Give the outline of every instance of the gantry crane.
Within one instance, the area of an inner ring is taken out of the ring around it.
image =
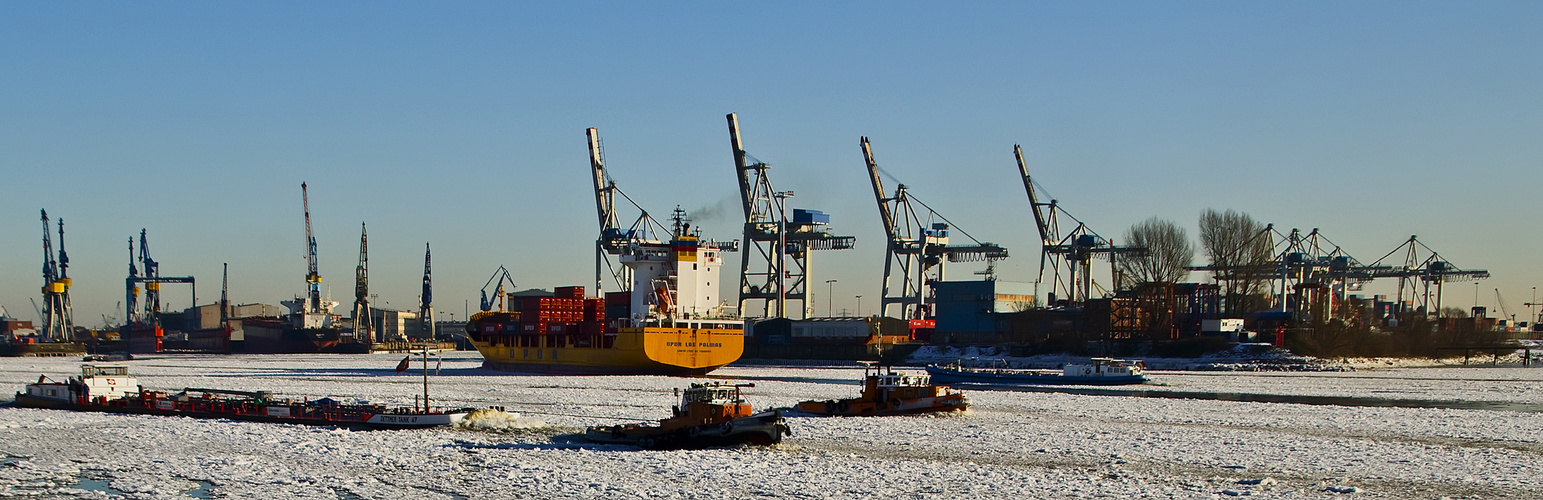
[[[1397,290],[1397,307],[1403,309],[1406,288],[1410,294],[1410,299],[1420,299],[1420,309],[1425,314],[1439,317],[1442,304],[1442,285],[1448,281],[1475,281],[1489,278],[1488,270],[1463,270],[1453,265],[1427,246],[1419,242],[1416,235],[1412,235],[1408,240],[1372,264],[1372,278],[1396,278],[1400,281]],[[1403,252],[1404,261],[1402,266],[1382,266],[1382,261]],[[1434,310],[1432,307],[1432,285],[1434,285]],[[1425,251],[1427,257],[1420,259],[1421,249]]]
[[[745,220],[744,229],[745,254],[741,260],[741,274],[738,307],[741,314],[746,315],[746,301],[761,300],[763,305],[762,316],[770,316],[774,309],[778,317],[787,317],[787,302],[798,301],[801,315],[806,317],[809,305],[810,257],[813,250],[842,250],[854,248],[855,237],[831,235],[825,228],[830,219],[822,211],[794,209],[792,219],[788,220],[787,200],[794,193],[775,191],[768,175],[769,165],[756,159],[744,150],[736,114],[728,113],[727,119]]]
[[[1031,205],[1031,210],[1042,245],[1040,272],[1035,284],[1042,282],[1047,263],[1052,273],[1052,287],[1047,305],[1055,305],[1058,297],[1065,298],[1068,306],[1074,307],[1087,301],[1093,288],[1091,262],[1095,256],[1105,256],[1110,260],[1112,269],[1119,254],[1141,255],[1147,252],[1145,248],[1116,246],[1113,242],[1095,232],[1084,223],[1060,208],[1058,200],[1052,199],[1047,203],[1039,201],[1035,185],[1028,171],[1020,145],[1014,145],[1014,153],[1018,168]],[[1062,218],[1075,223],[1068,232],[1062,233]],[[1062,269],[1067,272],[1063,278]]]
[[[44,284],[42,288],[44,303],[40,311],[42,325],[43,338],[55,342],[67,342],[71,340],[73,322],[69,296],[70,279],[67,274],[68,258],[64,248],[64,230],[62,218],[58,220],[58,229],[60,242],[57,259],[55,258],[50,236],[49,219],[45,210],[41,210],[41,219],[43,227],[43,240],[44,262],[42,270]]]
[[[370,308],[368,278],[367,231],[365,224],[361,221],[361,237],[359,259],[356,269],[356,298],[354,303],[352,315],[353,321],[353,334],[356,342],[369,344],[374,342],[374,329]]]
[[[606,170],[603,146],[596,128],[588,128],[586,132],[597,206],[599,225],[599,234],[596,241],[596,262],[595,283],[597,296],[604,288],[605,282],[602,278],[602,268],[608,268],[610,275],[619,291],[631,291],[632,279],[626,267],[613,264],[607,255],[622,255],[641,243],[661,243],[654,230],[665,232],[671,231],[651,217],[649,213],[619,189]],[[639,216],[624,230],[620,225],[615,200],[618,195],[629,203],[639,212]],[[734,251],[738,246],[724,246],[719,250]]]
[[[155,340],[154,351],[159,352],[162,348],[162,340],[164,332],[160,317],[162,310],[160,291],[163,283],[188,283],[191,289],[190,307],[196,307],[196,281],[194,277],[164,277],[159,274],[159,263],[151,257],[146,229],[142,228],[140,236],[140,245],[137,260],[143,270],[142,275],[135,266],[136,259],[132,237],[128,239],[129,258],[129,273],[125,281],[125,295],[124,306],[126,318],[122,333],[125,339],[130,338],[135,330],[152,331]],[[141,312],[139,305],[140,284],[144,285],[144,298]]]
[[[969,245],[951,245],[948,233],[952,223],[923,203],[911,196],[905,184],[898,184],[894,196],[886,196],[868,137],[862,137],[860,143],[881,219],[887,236],[885,269],[881,297],[880,314],[887,315],[889,305],[899,305],[901,319],[923,319],[931,316],[926,291],[928,282],[945,280],[945,262],[985,261],[989,264],[1008,257],[1007,250],[993,243],[981,242],[958,228],[953,227],[974,243]],[[922,218],[922,214],[912,205],[913,201],[926,210],[926,222]]]

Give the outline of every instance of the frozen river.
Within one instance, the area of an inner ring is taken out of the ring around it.
[[[658,377],[570,377],[513,375],[482,370],[476,353],[451,353],[429,387],[437,405],[506,407],[520,418],[479,422],[481,428],[408,431],[360,431],[244,422],[0,408],[0,496],[63,498],[442,498],[1203,498],[1243,496],[1274,498],[1543,498],[1543,412],[1298,404],[967,389],[974,407],[967,413],[935,417],[789,418],[794,434],[777,447],[655,452],[585,443],[573,435],[589,425],[663,418],[686,379]],[[1523,409],[1543,402],[1543,368],[1395,368],[1352,372],[1276,373],[1155,372],[1149,391],[1423,401],[1512,403]],[[156,356],[123,363],[150,389],[202,387],[410,403],[422,390],[420,372],[393,373],[401,355]],[[746,396],[757,409],[790,406],[800,400],[856,396],[861,368],[749,366],[724,368],[713,375],[754,381]],[[79,373],[77,359],[0,358],[0,389],[13,392],[44,373],[56,378]]]

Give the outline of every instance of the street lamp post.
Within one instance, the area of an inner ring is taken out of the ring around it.
[[[785,268],[786,244],[786,199],[794,196],[794,192],[790,191],[773,192],[773,197],[778,200],[779,217],[777,257],[778,316],[786,319],[786,292],[785,279],[787,275]]]
[[[828,287],[827,297],[828,301],[827,314],[829,316],[834,316],[833,311],[833,284],[837,282],[837,280],[832,279],[830,280],[826,280]]]

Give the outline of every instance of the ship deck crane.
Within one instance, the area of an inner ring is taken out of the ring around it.
[[[745,314],[746,301],[761,300],[763,307],[762,316],[770,316],[774,305],[777,316],[786,317],[788,302],[797,301],[806,317],[809,305],[811,252],[817,250],[843,250],[854,248],[855,237],[834,235],[827,231],[828,217],[820,211],[794,209],[793,220],[787,220],[786,199],[791,196],[790,192],[779,192],[774,189],[768,175],[771,166],[754,158],[744,150],[736,113],[728,113],[727,119],[745,220],[743,241],[746,248],[742,259],[738,306],[740,313]]]
[[[1113,242],[1095,232],[1084,223],[1060,208],[1058,200],[1052,199],[1047,203],[1039,201],[1037,189],[1028,171],[1021,146],[1014,145],[1015,159],[1031,205],[1031,210],[1042,245],[1040,274],[1035,283],[1042,282],[1047,263],[1052,272],[1052,288],[1047,304],[1053,305],[1058,294],[1066,298],[1068,305],[1074,306],[1087,302],[1093,287],[1091,267],[1091,260],[1096,256],[1103,256],[1109,259],[1112,267],[1117,256],[1123,254],[1141,255],[1147,253],[1145,248],[1116,246]],[[1075,224],[1068,232],[1062,233],[1062,218]],[[1067,272],[1063,280],[1062,269]]]
[[[862,137],[860,143],[881,219],[887,236],[885,270],[882,288],[880,313],[885,316],[890,305],[899,305],[902,319],[923,319],[929,316],[926,288],[928,281],[944,281],[946,262],[985,261],[989,263],[1009,257],[1006,249],[990,242],[982,242],[954,227],[974,243],[969,245],[951,245],[948,232],[952,223],[922,202],[909,194],[907,186],[898,183],[893,196],[886,196],[868,137]],[[927,221],[923,221],[921,213],[913,203],[926,210]]]

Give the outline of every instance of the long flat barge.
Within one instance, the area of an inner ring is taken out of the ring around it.
[[[14,405],[18,407],[93,412],[240,420],[258,422],[384,429],[411,429],[453,425],[471,412],[471,408],[443,409],[363,404],[344,404],[329,398],[309,399],[277,398],[265,391],[250,392],[214,389],[189,388],[177,393],[146,390],[121,366],[82,365],[82,377],[72,377],[64,382],[51,381],[45,376],[16,394]]]

